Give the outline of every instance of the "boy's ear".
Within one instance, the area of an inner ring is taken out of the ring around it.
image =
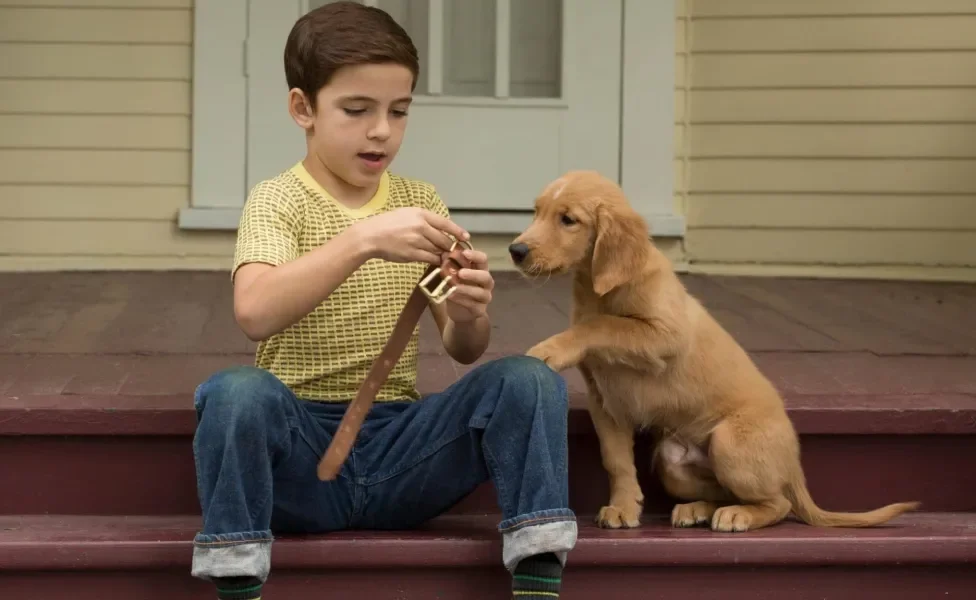
[[[314,114],[306,96],[299,88],[294,88],[289,91],[288,102],[288,107],[290,115],[297,124],[304,129],[309,129],[313,126],[314,118]]]

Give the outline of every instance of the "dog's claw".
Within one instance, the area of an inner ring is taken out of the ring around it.
[[[709,523],[717,509],[714,504],[701,501],[684,504],[679,504],[675,506],[672,512],[671,521],[673,527],[692,527]]]

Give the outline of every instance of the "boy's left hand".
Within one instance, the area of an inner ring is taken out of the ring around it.
[[[462,253],[471,263],[471,268],[464,268],[459,271],[457,277],[457,288],[446,300],[447,313],[451,320],[457,323],[471,322],[479,318],[487,316],[487,305],[491,302],[494,280],[487,267],[487,255],[483,252],[466,248]]]

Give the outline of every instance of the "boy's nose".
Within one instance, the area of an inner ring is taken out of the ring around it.
[[[370,132],[369,137],[372,139],[384,140],[389,138],[391,130],[387,121],[384,119],[375,124],[375,125]]]

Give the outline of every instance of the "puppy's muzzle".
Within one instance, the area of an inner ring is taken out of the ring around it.
[[[508,249],[513,261],[517,264],[521,264],[525,259],[529,253],[529,247],[523,243],[512,243]]]

